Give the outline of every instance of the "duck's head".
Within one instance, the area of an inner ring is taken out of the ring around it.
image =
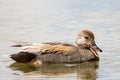
[[[80,32],[79,31],[78,37],[76,41],[76,43],[78,46],[78,47],[82,48],[86,48],[91,50],[92,52],[92,54],[93,52],[95,56],[98,57],[97,52],[102,52],[102,50],[96,45],[95,40],[94,34],[90,31],[88,30],[84,30]]]

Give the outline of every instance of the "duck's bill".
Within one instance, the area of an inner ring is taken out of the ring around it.
[[[92,47],[95,51],[100,52],[102,52],[102,50],[94,43]]]

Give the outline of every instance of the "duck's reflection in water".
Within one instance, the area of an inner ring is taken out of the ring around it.
[[[99,62],[85,62],[83,63],[74,63],[70,64],[66,63],[45,63],[38,66],[35,66],[28,64],[14,63],[10,65],[10,69],[11,68],[15,70],[18,70],[23,71],[25,76],[50,76],[48,77],[53,76],[63,76],[67,74],[68,74],[68,77],[70,73],[74,73],[78,74],[76,75],[78,79],[79,80],[87,80],[85,79],[90,80],[95,80],[97,76],[96,75],[96,71],[98,68]]]

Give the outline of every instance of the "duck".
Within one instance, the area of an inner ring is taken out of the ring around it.
[[[78,33],[77,38],[75,42],[75,44],[73,44],[62,42],[44,42],[39,44],[37,43],[28,42],[24,41],[14,40],[11,42],[17,43],[12,46],[13,47],[20,47],[20,49],[17,53],[13,54],[10,55],[10,58],[19,63],[29,63],[33,64],[37,65],[35,64],[48,63],[71,63],[80,62],[95,61],[99,61],[99,56],[98,52],[102,52],[102,51],[96,44],[94,34],[92,31],[88,30],[83,30]]]

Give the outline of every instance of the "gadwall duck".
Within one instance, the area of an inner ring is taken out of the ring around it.
[[[97,52],[102,52],[102,50],[96,45],[94,35],[91,31],[87,30],[82,30],[84,31],[79,32],[76,42],[76,45],[66,43],[58,42],[47,42],[40,44],[33,43],[21,41],[12,41],[16,43],[17,44],[13,46],[16,47],[21,47],[21,50],[16,54],[12,54],[10,57],[17,62],[22,63],[27,63],[38,64],[48,62],[55,62],[53,63],[62,62],[68,62],[66,63],[77,62],[91,61],[95,61],[99,60],[99,56]]]

